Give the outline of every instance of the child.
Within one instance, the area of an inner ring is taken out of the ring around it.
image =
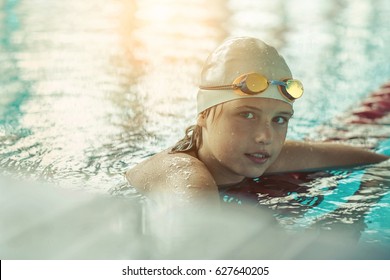
[[[308,143],[285,141],[289,119],[294,115],[293,103],[303,95],[303,87],[301,82],[292,78],[290,70],[285,61],[274,48],[255,38],[241,37],[227,40],[209,56],[202,71],[200,87],[197,98],[198,116],[196,125],[189,127],[184,138],[171,149],[157,154],[126,172],[128,182],[142,193],[171,195],[186,201],[193,201],[202,198],[219,203],[218,189],[238,184],[246,178],[254,178],[269,173],[299,171],[376,163],[387,159],[388,157],[358,148],[338,144]]]

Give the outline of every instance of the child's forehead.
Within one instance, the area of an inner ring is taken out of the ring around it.
[[[270,111],[282,111],[291,112],[292,114],[293,110],[292,105],[288,104],[288,103],[273,99],[269,98],[241,98],[243,99],[238,99],[230,101],[224,103],[224,107],[228,109],[239,109],[244,108],[242,109],[248,108],[257,109],[263,111],[265,110]]]
[[[291,117],[294,113],[293,107],[290,104],[277,100],[265,98],[244,98],[230,101],[219,104],[212,107],[207,110],[207,118],[209,118],[213,121],[216,121],[221,118],[229,118],[231,114],[242,111],[256,111],[262,114],[268,114],[272,115],[279,114],[283,114]]]

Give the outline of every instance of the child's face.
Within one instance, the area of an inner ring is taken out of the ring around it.
[[[216,116],[214,120],[209,116],[200,124],[203,128],[203,141],[199,153],[202,159],[216,180],[217,184],[231,183],[241,180],[245,177],[251,178],[261,176],[277,158],[283,146],[287,132],[288,122],[293,113],[292,106],[284,102],[272,99],[247,98],[227,102],[216,108]]]

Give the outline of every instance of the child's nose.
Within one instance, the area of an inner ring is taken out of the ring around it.
[[[269,144],[272,142],[273,134],[272,126],[271,126],[269,122],[265,123],[258,128],[256,132],[255,139],[256,143],[268,145]]]

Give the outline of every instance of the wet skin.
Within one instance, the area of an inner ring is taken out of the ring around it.
[[[203,134],[202,145],[198,152],[199,158],[206,166],[214,178],[218,185],[234,183],[242,181],[246,177],[258,177],[262,175],[278,157],[285,141],[289,119],[293,116],[293,111],[292,106],[282,101],[270,99],[248,98],[227,102],[216,107],[215,117],[209,116],[199,116],[198,123],[203,129]]]

